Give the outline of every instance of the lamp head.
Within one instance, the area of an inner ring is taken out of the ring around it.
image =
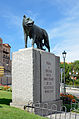
[[[66,58],[66,54],[68,54],[64,51],[63,53],[62,51],[63,58]]]

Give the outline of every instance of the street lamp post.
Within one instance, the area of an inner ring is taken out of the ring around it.
[[[63,55],[64,63],[64,95],[66,93],[65,82],[65,60],[67,52],[66,54],[65,50],[62,54]]]
[[[62,85],[62,80],[63,68],[61,68],[61,83]]]

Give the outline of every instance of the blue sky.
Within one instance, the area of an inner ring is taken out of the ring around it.
[[[79,0],[0,0],[0,36],[3,40],[4,43],[9,43],[11,46],[11,52],[17,51],[20,49],[24,48],[24,35],[23,31],[22,24],[23,15],[26,14],[28,18],[29,17],[35,21],[35,24],[45,29],[48,33],[50,42],[51,52],[55,54],[56,55],[60,56],[60,60],[63,61],[62,56],[62,52],[65,50],[67,53],[66,61],[68,62],[72,62],[76,60],[79,60]],[[29,38],[28,43],[28,47],[31,47],[31,41]]]

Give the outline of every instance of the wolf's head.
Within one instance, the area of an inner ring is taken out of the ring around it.
[[[26,17],[26,15],[24,15],[23,18],[23,25],[29,27],[31,27],[34,23],[35,22],[31,19]]]

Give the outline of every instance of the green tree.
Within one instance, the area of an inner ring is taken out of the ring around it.
[[[78,60],[74,62],[73,65],[73,69],[75,73],[78,72],[77,77],[78,79],[79,77],[79,60]]]
[[[79,78],[79,60],[77,60],[77,61],[69,63],[70,64],[65,63],[65,82],[68,84],[70,81],[72,84],[73,80],[72,82],[71,77],[69,74],[70,71],[72,76],[73,72],[74,69],[74,73],[77,77],[78,80]],[[64,63],[60,63],[60,68],[63,68],[64,70]],[[64,83],[64,72],[62,77],[63,81]],[[76,72],[78,72],[77,76],[76,73]],[[78,81],[77,80],[77,82],[78,82]]]
[[[65,82],[67,80],[68,83],[68,80],[69,80],[69,65],[67,63],[65,63]],[[63,68],[64,71],[64,63],[60,63],[60,68]],[[63,72],[62,78],[64,83],[64,72]],[[68,79],[68,80],[67,80]]]

